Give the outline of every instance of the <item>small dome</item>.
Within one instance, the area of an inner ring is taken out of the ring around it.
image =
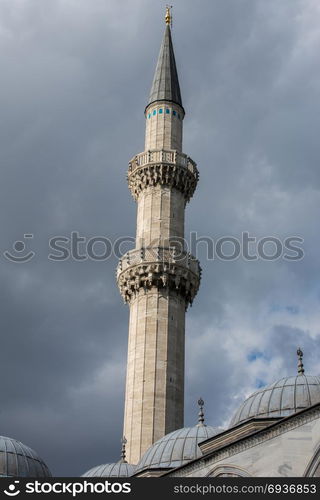
[[[52,477],[48,468],[41,458],[37,454],[35,451],[16,440],[6,437],[0,436],[0,477],[35,477],[39,478]]]
[[[119,478],[124,477],[129,477],[133,475],[135,471],[135,466],[132,465],[125,462],[120,462],[108,464],[105,464],[94,467],[82,475],[81,477],[115,477]]]
[[[222,432],[222,429],[204,425],[197,425],[193,427],[183,428],[172,432],[155,442],[144,454],[137,465],[136,472],[145,468],[174,468],[182,465],[198,457],[202,456],[200,448],[198,446],[199,443]]]
[[[257,391],[244,401],[233,416],[229,427],[233,427],[242,422],[254,417],[258,418],[269,417],[283,417],[291,415],[300,410],[311,406],[320,402],[320,377],[304,375],[303,371],[296,376],[286,377],[279,380],[264,388]]]
[[[121,455],[121,459],[117,463],[105,464],[97,466],[92,468],[80,477],[115,477],[119,478],[124,477],[128,477],[132,476],[135,472],[136,466],[127,463],[126,458],[126,445],[127,441],[124,436],[121,440],[122,446]]]

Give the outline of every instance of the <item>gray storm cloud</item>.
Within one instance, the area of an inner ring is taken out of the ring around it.
[[[122,236],[135,236],[135,206],[125,183],[128,160],[144,148],[144,108],[148,96],[163,30],[163,5],[145,0],[113,2],[106,0],[27,1],[3,0],[0,5],[0,43],[1,76],[0,95],[1,226],[0,293],[1,342],[0,357],[1,390],[0,433],[20,440],[38,451],[55,475],[79,475],[96,464],[118,460],[121,447],[128,314],[115,285],[116,257],[106,261],[56,262],[48,261],[48,238],[58,235],[67,236],[74,230],[86,237],[106,236],[112,240]],[[187,317],[185,424],[190,426],[197,418],[196,401],[200,395],[206,400],[206,420],[213,425],[225,425],[238,404],[261,384],[295,372],[298,343],[304,349],[306,373],[319,374],[319,242],[318,219],[320,196],[319,153],[319,107],[320,69],[317,63],[320,46],[320,4],[312,0],[225,0],[203,0],[196,5],[192,0],[175,0],[173,35],[184,106],[186,110],[184,151],[197,161],[200,172],[199,187],[186,212],[187,230],[216,239],[226,235],[240,237],[244,230],[257,237],[273,235],[282,240],[292,234],[304,238],[305,259],[297,262],[206,261],[204,247],[199,252],[203,273],[201,289]],[[27,264],[13,264],[1,255],[26,233],[35,235],[27,244],[37,255]]]

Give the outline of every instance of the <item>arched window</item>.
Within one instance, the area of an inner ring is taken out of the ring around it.
[[[251,477],[251,475],[245,470],[237,466],[225,464],[223,465],[219,465],[207,474],[207,477]]]

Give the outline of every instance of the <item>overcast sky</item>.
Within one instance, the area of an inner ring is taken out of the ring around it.
[[[125,183],[128,160],[144,148],[144,113],[164,28],[164,2],[145,0],[0,0],[0,145],[1,179],[0,187],[1,251],[0,263],[1,319],[0,376],[1,383],[0,434],[18,439],[36,450],[45,460],[54,475],[77,476],[96,465],[120,459],[128,322],[128,308],[123,304],[114,279],[117,260],[49,262],[48,239],[56,235],[69,237],[72,230],[85,237],[106,236],[113,240],[121,236],[135,236],[136,206]],[[204,397],[207,424],[225,427],[238,405],[258,387],[296,372],[296,347],[303,348],[306,373],[320,373],[319,203],[320,199],[319,149],[320,111],[320,5],[318,0],[174,0],[173,38],[186,117],[184,124],[184,151],[198,163],[200,182],[186,212],[187,230],[216,239],[225,235],[239,238],[245,230],[255,237],[275,236],[282,241],[291,235],[303,238],[304,260],[246,261],[241,258],[231,262],[207,259],[202,245],[199,254],[203,270],[201,289],[187,316],[186,347],[186,393],[185,426],[197,423],[197,398]],[[6,250],[19,257],[25,253],[13,248],[14,242],[23,240],[23,234],[35,235],[24,242],[36,254],[28,263],[11,263],[2,254]]]

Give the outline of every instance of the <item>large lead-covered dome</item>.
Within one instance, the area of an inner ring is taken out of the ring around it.
[[[16,440],[6,437],[0,436],[0,477],[33,477],[40,478],[51,477],[51,473],[46,465],[36,452],[27,446]]]
[[[284,417],[320,402],[320,377],[307,375],[302,372],[296,376],[286,377],[279,380],[266,387],[259,390],[254,393],[242,403],[234,415],[230,423],[230,428],[253,417],[259,418],[266,417]]]
[[[160,439],[151,446],[141,458],[137,466],[136,472],[143,469],[156,468],[173,468],[178,467],[192,460],[201,456],[201,451],[198,445],[201,442],[223,431],[221,429],[204,425],[198,425],[198,426],[183,428],[172,432]]]
[[[203,441],[220,433],[224,429],[208,426],[204,424],[204,412],[203,414],[204,401],[200,397],[198,404],[200,408],[198,423],[195,427],[187,427],[173,431],[157,441],[149,448],[141,458],[136,468],[136,472],[146,469],[155,468],[175,468],[185,464],[193,459],[203,456],[198,445]]]

